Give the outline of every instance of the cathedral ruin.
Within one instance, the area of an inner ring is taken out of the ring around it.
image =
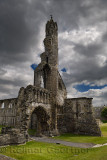
[[[16,133],[13,135],[19,134],[18,138],[17,136],[18,143],[22,143],[22,141],[18,139],[19,138],[24,136],[26,140],[28,136],[28,129],[36,129],[36,136],[52,136],[58,135],[64,133],[69,133],[89,135],[97,136],[101,136],[101,132],[99,127],[97,124],[92,111],[92,98],[83,97],[77,98],[67,98],[67,91],[61,76],[58,70],[58,27],[56,21],[55,23],[52,17],[47,23],[46,26],[46,34],[45,38],[43,42],[44,42],[45,51],[40,55],[41,59],[41,63],[37,67],[34,72],[34,85],[30,85],[25,88],[23,86],[20,90],[17,98],[11,99],[0,100],[0,125],[9,126],[15,127],[11,129],[3,128],[2,132],[2,136],[11,133]],[[0,136],[0,142],[2,139]]]

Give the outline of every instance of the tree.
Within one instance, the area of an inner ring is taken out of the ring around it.
[[[101,111],[101,115],[102,117],[107,119],[107,107],[106,107]]]

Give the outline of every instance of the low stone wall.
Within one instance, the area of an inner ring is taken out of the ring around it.
[[[24,133],[21,133],[20,129],[18,129],[6,127],[7,128],[2,128],[1,134],[2,133],[0,136],[0,146],[9,145],[16,144],[14,145],[18,144],[22,144],[26,142],[28,140]]]

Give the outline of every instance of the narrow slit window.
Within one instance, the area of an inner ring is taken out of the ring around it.
[[[48,57],[46,57],[46,61],[48,64]]]
[[[41,87],[44,88],[44,81],[42,75],[41,78]]]
[[[1,109],[5,108],[4,103],[3,101],[1,108],[3,108]]]

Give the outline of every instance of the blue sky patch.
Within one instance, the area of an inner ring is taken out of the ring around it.
[[[67,71],[66,68],[61,69],[62,72],[66,72]]]
[[[34,64],[31,65],[31,67],[34,71],[36,69],[38,65],[34,63]]]
[[[99,86],[96,85],[94,86],[82,84],[78,84],[80,85],[76,85],[72,88],[74,88],[80,92],[85,92],[89,90],[90,89],[101,89],[107,86],[107,85]]]

